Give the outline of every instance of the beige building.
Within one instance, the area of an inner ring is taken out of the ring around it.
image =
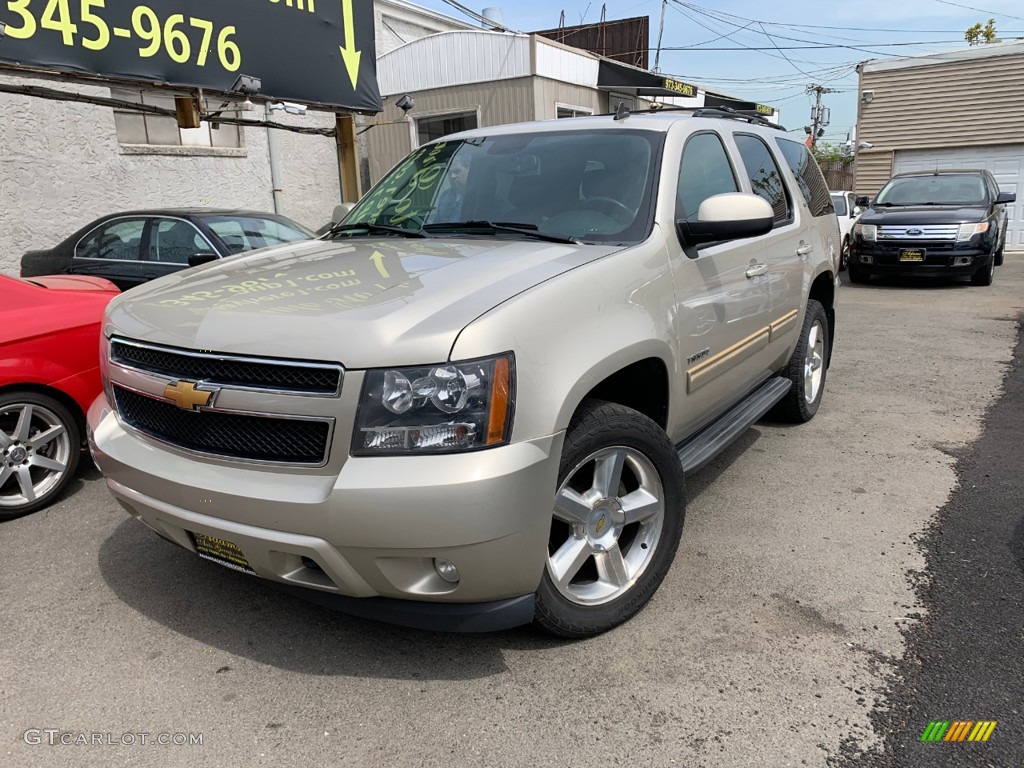
[[[1024,250],[1024,41],[986,45],[933,55],[873,61],[860,65],[859,102],[857,133],[856,191],[872,197],[891,176],[900,172],[947,168],[985,168],[994,174],[1003,192],[1015,192],[1019,201],[1010,207],[1007,249]]]
[[[757,105],[612,60],[536,35],[505,33],[477,29],[448,32],[422,37],[378,57],[378,79],[385,110],[375,119],[367,120],[361,130],[369,161],[368,178],[373,184],[416,147],[445,135],[468,129],[528,121],[573,117],[614,111],[622,102],[631,110],[646,110],[653,104],[688,107],[719,106],[754,109]],[[404,94],[415,100],[415,107],[405,114],[396,105]],[[759,106],[771,122],[779,119],[774,110]]]

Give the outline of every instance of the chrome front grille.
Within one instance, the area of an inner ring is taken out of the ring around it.
[[[315,363],[269,358],[255,358],[214,352],[185,350],[122,339],[113,338],[110,347],[110,360],[119,365],[175,379],[184,379],[242,389],[323,396],[339,395],[343,379],[343,369],[339,364]]]
[[[916,241],[956,241],[959,231],[959,224],[941,224],[937,225],[887,225],[879,226],[877,232],[877,240],[882,241],[888,241],[892,240],[903,241],[907,240]]]
[[[169,402],[124,388],[115,383],[112,387],[117,412],[125,424],[153,438],[192,452],[213,456],[264,463],[322,466],[327,462],[333,429],[333,419],[298,417],[286,417],[205,409],[196,412],[184,410]]]

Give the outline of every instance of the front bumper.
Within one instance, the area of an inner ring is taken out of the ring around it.
[[[850,262],[856,270],[868,274],[902,276],[958,277],[969,276],[988,265],[992,256],[990,252],[968,242],[955,244],[948,242],[937,243],[904,241],[899,244],[863,242],[859,237],[851,245]],[[924,261],[900,261],[900,250],[924,250]]]
[[[349,458],[335,475],[321,470],[288,471],[199,458],[181,453],[124,428],[101,395],[88,412],[89,448],[114,497],[129,513],[172,542],[196,552],[193,534],[203,534],[234,543],[258,576],[350,613],[414,626],[479,631],[523,624],[532,619],[532,597],[543,574],[563,433],[480,452],[437,456]],[[455,563],[461,577],[456,585],[443,580],[434,568],[435,557]]]

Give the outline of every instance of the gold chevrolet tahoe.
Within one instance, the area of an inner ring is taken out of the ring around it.
[[[353,614],[421,627],[483,632],[532,622],[548,632],[575,638],[605,631],[639,612],[661,583],[676,553],[685,515],[684,475],[702,466],[765,413],[798,423],[812,419],[821,402],[835,324],[839,231],[826,183],[806,148],[757,116],[722,110],[628,114],[479,129],[422,146],[398,165],[323,238],[238,256],[153,281],[113,300],[106,315],[101,349],[105,392],[88,413],[90,448],[116,501],[161,536],[209,560]]]

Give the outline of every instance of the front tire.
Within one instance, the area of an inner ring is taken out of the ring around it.
[[[996,262],[995,254],[992,254],[985,264],[971,276],[971,284],[978,286],[989,286],[993,284]]]
[[[800,336],[792,356],[783,373],[792,383],[790,390],[772,412],[775,417],[790,423],[806,423],[814,417],[823,397],[829,357],[829,342],[828,317],[822,305],[817,300],[809,300]]]
[[[75,418],[63,404],[48,396],[32,392],[12,392],[0,396],[0,521],[10,520],[41,509],[54,501],[74,476],[81,453],[80,429]]]
[[[849,263],[850,249],[850,241],[848,236],[843,238],[841,249],[839,270],[840,272],[847,268]]]
[[[853,261],[848,262],[848,276],[851,283],[858,284],[865,284],[869,282],[870,278],[869,274],[859,269]]]
[[[673,560],[681,534],[685,511],[684,475],[678,456],[666,433],[650,418],[626,406],[590,399],[582,404],[570,423],[563,448],[549,540],[547,564],[536,597],[535,624],[548,633],[567,638],[580,638],[599,634],[621,624],[641,610],[661,584]]]

